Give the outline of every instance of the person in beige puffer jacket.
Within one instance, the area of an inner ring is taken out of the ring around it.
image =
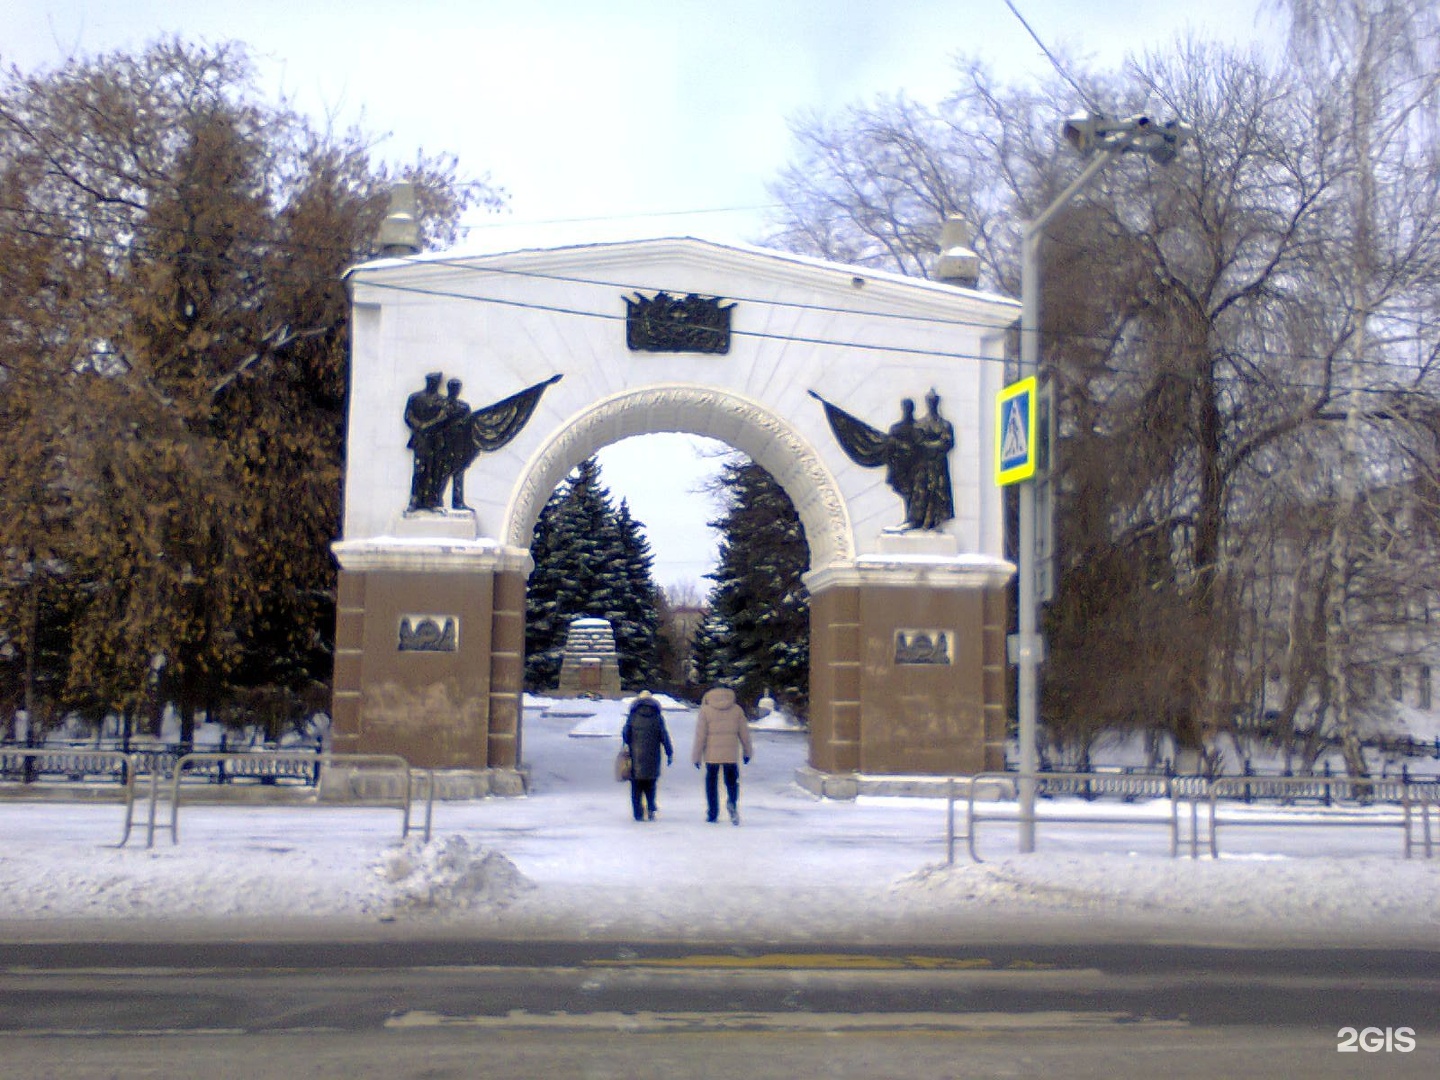
[[[732,824],[738,825],[739,758],[748,764],[752,753],[752,742],[747,719],[732,689],[721,686],[708,690],[702,698],[696,724],[692,758],[697,769],[705,764],[705,786],[707,801],[707,822],[718,821],[718,777],[723,772],[727,793],[727,808]]]

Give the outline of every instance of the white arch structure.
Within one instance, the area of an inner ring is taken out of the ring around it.
[[[521,785],[525,590],[532,530],[547,497],[574,466],[609,443],[655,432],[685,432],[723,441],[764,467],[792,498],[811,549],[811,767],[827,791],[857,772],[962,772],[994,768],[1003,755],[1005,590],[1014,568],[1003,557],[1002,500],[991,479],[995,454],[994,396],[1002,386],[1004,342],[1019,306],[1003,296],[757,249],[676,238],[481,256],[448,254],[378,261],[353,269],[348,278],[354,303],[343,534],[333,547],[340,566],[334,723],[336,749],[403,754],[415,764],[445,769],[456,792]],[[507,445],[479,457],[465,474],[466,510],[407,512],[413,460],[403,416],[406,399],[434,372],[459,379],[473,408],[546,384],[531,417]],[[898,417],[901,398],[921,399],[934,388],[957,435],[950,462],[956,517],[935,531],[900,533],[904,506],[879,469],[860,468],[845,455],[812,391],[883,432]],[[722,348],[692,349],[684,339],[637,343],[629,318],[662,295],[695,298],[728,321]]]

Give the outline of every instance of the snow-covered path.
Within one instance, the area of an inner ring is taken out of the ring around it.
[[[183,810],[179,842],[116,849],[122,811],[114,804],[0,803],[0,937],[71,934],[78,920],[90,936],[421,933],[704,942],[924,942],[1053,938],[1329,944],[1380,942],[1440,947],[1440,860],[1403,860],[1394,830],[1247,829],[1220,860],[1170,859],[1165,829],[1103,825],[1041,828],[1039,853],[1018,857],[1010,828],[991,825],[981,840],[986,863],[945,866],[945,807],[937,800],[865,798],[851,803],[817,801],[791,782],[806,753],[802,733],[758,731],[755,759],[743,772],[740,827],[705,823],[701,777],[688,763],[693,713],[667,709],[677,762],[660,780],[660,820],[642,825],[631,820],[627,786],[609,779],[623,709],[619,703],[527,702],[523,742],[533,790],[526,798],[436,804],[432,842],[400,841],[399,812],[374,808],[195,806]],[[1063,811],[1115,814],[1120,805],[1075,803]],[[1154,804],[1126,811],[1150,820],[1167,811]]]

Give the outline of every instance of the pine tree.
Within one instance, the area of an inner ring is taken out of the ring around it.
[[[535,564],[527,589],[526,685],[532,689],[550,688],[557,684],[569,622],[585,616],[609,620],[615,635],[622,685],[630,689],[653,683],[657,653],[658,614],[656,606],[658,591],[650,572],[653,560],[639,523],[631,519],[627,507],[615,510],[609,492],[601,483],[598,463],[592,458],[582,462],[548,500],[536,525],[531,551]]]
[[[808,552],[799,518],[788,496],[765,470],[746,459],[727,462],[719,479],[725,507],[721,517],[709,524],[721,531],[719,568],[708,576],[716,582],[709,601],[710,613],[697,636],[695,651],[697,673],[705,684],[733,680],[742,699],[756,700],[768,689],[798,715],[803,715],[808,701],[809,634],[809,595],[801,579],[808,566]]]

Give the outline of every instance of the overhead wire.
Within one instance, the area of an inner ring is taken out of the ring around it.
[[[641,293],[658,289],[653,283],[628,282],[504,267],[475,265],[474,260],[490,256],[446,256],[422,255],[398,257],[395,261],[421,266],[433,266],[506,277],[544,280]],[[870,311],[864,309],[727,294],[726,300],[822,313],[1001,331],[1007,327],[994,321]],[[415,286],[369,281],[368,286],[409,293],[618,321],[626,315]],[[1010,362],[1005,358],[949,350],[901,348],[879,344],[754,331],[735,330],[734,334],[772,340],[791,340],[801,343],[999,363]],[[45,239],[131,252],[135,244],[18,227],[15,231]],[[1327,390],[1340,393],[1398,393],[1396,388],[1363,386],[1337,387],[1323,383],[1287,378],[1282,384],[1295,389]],[[1267,349],[1248,349],[1245,356],[1322,363],[1331,358],[1326,355]],[[1423,370],[1414,363],[1376,358],[1362,361],[1363,366],[1415,376]],[[1079,343],[1113,341],[1113,335],[1047,331],[1047,337]],[[347,254],[349,249],[340,246],[291,243],[298,250],[332,254]],[[298,282],[315,283],[318,278],[274,265],[269,271]],[[1144,376],[1146,372],[1107,363],[1100,370],[1118,376]],[[1176,343],[1139,334],[1131,339],[1138,344],[1164,348]],[[177,227],[145,225],[139,227],[156,232],[178,232]],[[189,259],[219,260],[221,256],[187,253]],[[1414,325],[1427,330],[1432,324],[1415,318]],[[870,267],[849,267],[861,277]],[[41,210],[41,216],[63,216]],[[1410,321],[1398,315],[1393,321]],[[239,266],[227,258],[228,266]],[[893,276],[893,271],[877,271]]]
[[[661,288],[655,284],[592,278],[528,269],[494,266],[477,266],[474,260],[497,257],[500,253],[446,256],[426,253],[414,256],[397,256],[393,259],[420,265],[449,267],[490,275],[544,280],[634,291]],[[995,330],[995,321],[955,317],[872,311],[864,309],[737,295],[728,298],[739,302],[849,315],[861,315],[898,321]],[[41,238],[112,249],[120,253],[132,252],[135,245],[59,232],[48,232],[20,227],[16,231]],[[344,246],[289,241],[285,244],[299,251],[354,257],[353,250]],[[1259,350],[1259,354],[1281,359],[1320,361],[1328,359],[1327,355],[1292,351]],[[863,276],[869,272],[912,281],[929,281],[882,268],[851,266],[839,268]],[[1380,316],[1387,321],[1411,324],[1422,330],[1436,325],[1418,317],[1389,312]],[[164,234],[184,232],[179,227],[137,223],[130,226],[136,231]],[[1063,333],[1064,338],[1076,341],[1109,341],[1109,334]],[[1413,365],[1381,359],[1363,362],[1373,366],[1413,370]],[[1146,335],[1133,340],[1158,347],[1171,347],[1179,343]],[[55,211],[36,210],[36,216],[69,218]],[[787,252],[774,252],[778,257],[805,259],[810,257]],[[215,259],[219,256],[187,253],[189,259]],[[271,239],[239,238],[240,242],[271,243]],[[310,282],[315,279],[292,273],[290,279]],[[0,207],[0,212],[16,212],[12,208]],[[352,264],[351,271],[368,263]],[[166,254],[150,247],[151,254]],[[282,268],[272,268],[277,273],[287,272]],[[1056,336],[1056,332],[1047,330],[1047,336]]]
[[[738,294],[727,294],[725,300],[822,313],[881,318],[899,322],[925,323],[993,331],[1004,329],[1006,325],[991,321],[942,316],[914,315],[765,298],[759,299]],[[477,266],[463,257],[453,259],[430,256],[417,256],[400,260],[419,265],[440,265],[480,273],[536,279],[638,292],[653,290],[658,286],[502,267]],[[1262,355],[1280,359],[1322,362],[1330,359],[1328,355],[1261,349],[1247,351],[1247,355]],[[1059,332],[1047,329],[1046,337],[1060,337],[1073,342],[1110,342],[1112,335],[1096,333]],[[1363,362],[1368,366],[1413,371],[1414,365],[1383,359]],[[1135,342],[1162,348],[1174,346],[1177,342],[1146,335],[1132,337]],[[1412,323],[1423,330],[1433,325],[1417,318],[1386,314],[1379,317],[1393,321]],[[446,293],[454,298],[486,300],[491,298]],[[862,272],[867,268],[856,267],[851,269]],[[928,279],[912,278],[906,280],[921,281]],[[880,271],[892,276],[892,271]]]
[[[1084,89],[1070,74],[1052,52],[1011,0],[1004,0],[1008,8],[1024,28],[1057,72],[1076,92],[1092,112],[1101,112]]]
[[[491,221],[458,226],[458,231],[469,232],[489,229],[538,227],[563,224],[582,224],[675,217],[691,217],[735,213],[749,213],[783,208],[783,204],[773,203],[747,206],[721,207],[696,209],[554,218],[507,222],[501,221]]]
[[[796,334],[781,334],[755,330],[742,330],[733,328],[729,331],[732,336],[827,346],[846,349],[865,350],[987,362],[1004,362],[1004,358],[946,350],[925,349],[913,347],[851,341],[839,341]],[[591,311],[501,298],[483,297],[381,282],[368,282],[366,287],[463,300],[468,300],[619,322],[626,322],[627,314]]]
[[[820,345],[830,347],[927,356],[989,363],[1010,364],[1011,358],[951,350],[922,348],[879,343],[828,339],[796,334],[787,334],[731,328],[732,336]],[[366,284],[370,288],[522,308],[622,322],[626,315],[502,298],[479,296],[462,292],[370,280]],[[1357,392],[1394,394],[1400,391],[1395,388],[1361,386],[1339,387],[1325,383],[1286,378],[1282,385],[1295,389],[1327,390],[1339,393]],[[846,315],[870,316],[872,312],[819,305],[794,304],[767,300],[755,301],[727,295],[725,299]],[[1420,371],[1415,365],[1375,359],[1367,364],[1372,367],[1390,369],[1413,375]],[[1318,363],[1331,359],[1323,355],[1304,356],[1290,352],[1257,350],[1278,360],[1307,359]],[[1118,376],[1144,376],[1148,372],[1106,363],[1102,368],[1104,372]],[[1072,341],[1111,341],[1107,335],[1061,335]],[[991,330],[1006,329],[993,323],[955,322],[956,325],[976,326]],[[586,282],[620,288],[638,288],[611,282]],[[1140,344],[1156,344],[1148,338],[1136,338]],[[936,319],[930,321],[951,324],[952,320]],[[1246,357],[1252,356],[1256,350],[1246,350]],[[559,278],[571,282],[585,279]]]

